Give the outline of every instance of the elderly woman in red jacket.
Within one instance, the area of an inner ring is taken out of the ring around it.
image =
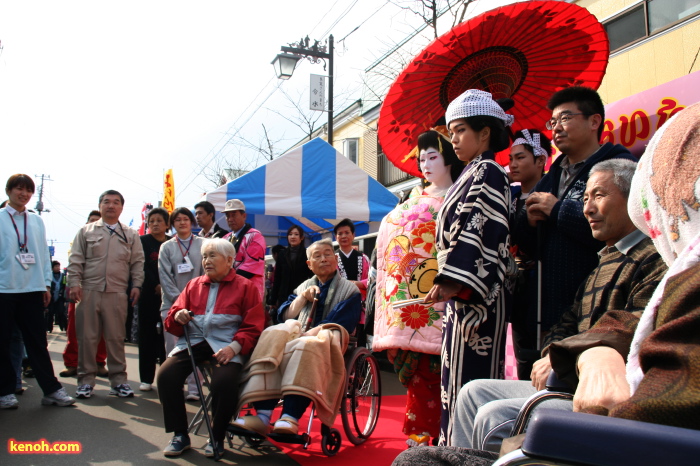
[[[232,267],[236,252],[234,246],[224,239],[210,239],[202,247],[202,261],[205,275],[192,279],[186,286],[170,310],[164,324],[166,330],[179,337],[178,343],[159,371],[157,384],[159,396],[163,409],[166,432],[174,432],[174,436],[164,451],[164,456],[177,456],[190,447],[190,440],[187,431],[188,424],[182,387],[186,378],[192,371],[189,355],[186,349],[183,326],[188,325],[193,354],[197,362],[211,361],[213,367],[211,380],[213,431],[214,440],[219,453],[223,452],[225,429],[234,413],[237,403],[238,382],[242,366],[256,344],[266,322],[259,291],[253,282],[237,274]],[[207,444],[204,456],[214,456],[214,446]]]

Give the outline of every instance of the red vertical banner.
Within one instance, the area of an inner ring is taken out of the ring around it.
[[[142,221],[139,230],[139,234],[142,235],[148,234],[147,217],[148,213],[153,207],[152,203],[145,202],[141,212],[141,219]]]

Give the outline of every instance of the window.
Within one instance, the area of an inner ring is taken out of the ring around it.
[[[648,4],[649,26],[650,33],[654,33],[666,27],[679,21],[695,15],[700,11],[700,0],[649,0]]]
[[[358,138],[353,138],[349,139],[344,139],[344,153],[347,158],[353,163],[357,164],[358,160]]]
[[[615,50],[644,37],[647,35],[645,18],[644,5],[641,5],[604,24],[608,35],[611,51]]]
[[[611,52],[622,48],[644,38],[648,37],[682,21],[698,15],[700,11],[700,0],[644,0],[639,3],[604,22],[605,28],[609,38]]]

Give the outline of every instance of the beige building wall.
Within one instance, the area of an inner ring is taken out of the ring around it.
[[[346,119],[340,124],[336,123],[337,126],[334,127],[333,146],[347,157],[345,153],[345,139],[358,139],[357,165],[364,170],[364,161],[362,156],[364,143],[364,135],[366,128],[362,124],[360,115],[354,115]]]
[[[691,71],[691,66],[700,46],[700,19],[696,17],[688,22],[655,35],[613,54],[610,59],[605,76],[599,90],[603,102],[608,104],[649,89],[695,71],[700,71],[700,59],[696,61]],[[599,21],[603,21],[638,3],[638,0],[580,0],[577,4],[588,9]]]

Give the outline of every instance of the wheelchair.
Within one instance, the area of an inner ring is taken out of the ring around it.
[[[378,361],[367,348],[357,346],[357,339],[353,336],[344,357],[347,377],[339,414],[341,419],[345,436],[353,445],[359,445],[365,442],[372,434],[376,427],[381,407],[381,378]],[[342,437],[337,428],[321,424],[321,449],[326,456],[333,456],[341,449]],[[312,402],[306,432],[296,435],[282,435],[271,433],[266,437],[277,442],[300,444],[307,450],[311,442],[311,431],[315,410]],[[227,438],[230,448],[233,448],[233,436],[241,437],[253,448],[259,447],[266,438],[255,434],[230,423],[227,432]],[[205,421],[204,408],[210,406],[211,395],[209,393],[202,401],[202,406],[189,424],[188,432],[196,435]],[[210,366],[206,363],[199,366],[203,376],[202,385],[209,388]],[[246,407],[241,413],[251,412],[252,407]]]
[[[354,445],[359,445],[365,442],[371,435],[376,427],[381,407],[381,379],[378,362],[367,348],[356,346],[356,339],[353,337],[344,358],[347,377],[339,414],[341,418],[344,432],[347,439]],[[267,437],[272,440],[281,443],[301,444],[307,450],[311,442],[311,432],[313,420],[315,416],[315,408],[312,402],[306,432],[297,435],[279,434],[270,433]],[[342,438],[338,429],[322,424],[321,429],[321,449],[326,456],[334,456],[340,449],[342,442]],[[241,428],[232,423],[228,428],[228,440],[231,447],[233,435],[244,438],[251,447],[256,448],[264,441],[265,437],[257,435]],[[250,413],[252,406],[243,410]]]
[[[677,466],[698,464],[700,456],[700,431],[617,418],[542,408],[533,417],[529,422],[527,435],[521,449],[512,452],[500,458],[493,466],[547,465],[608,466],[630,465],[643,466],[673,465]]]
[[[527,433],[521,449],[509,453],[500,458],[493,466],[575,465],[584,466],[616,466],[625,464],[644,465],[686,465],[697,464],[700,457],[700,431],[603,416],[543,408],[532,414],[537,405],[549,399],[573,399],[573,389],[558,379],[553,371],[547,380],[546,389],[531,396],[520,411],[510,436],[522,434],[527,426]]]

